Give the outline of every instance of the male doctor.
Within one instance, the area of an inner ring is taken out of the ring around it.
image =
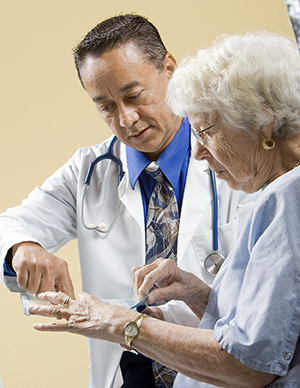
[[[97,157],[107,151],[111,138],[98,145],[78,150],[75,155],[40,187],[34,189],[22,205],[9,210],[0,216],[0,236],[1,280],[10,290],[14,290],[15,277],[19,286],[33,294],[48,290],[63,291],[74,298],[74,290],[66,262],[53,254],[69,241],[77,238],[81,262],[83,290],[102,299],[130,299],[135,297],[130,274],[131,268],[145,263],[145,224],[148,202],[155,183],[143,170],[152,161],[156,161],[174,188],[179,209],[180,221],[177,256],[178,265],[211,284],[214,278],[204,268],[204,259],[213,251],[212,234],[213,221],[211,184],[206,162],[196,161],[192,155],[195,139],[190,136],[190,126],[187,118],[183,121],[172,113],[165,103],[166,88],[176,66],[176,60],[166,49],[155,27],[141,16],[129,14],[114,17],[104,21],[91,30],[74,51],[75,62],[81,82],[103,119],[118,139],[114,147],[114,153],[122,163],[125,174],[119,183],[117,166],[112,161],[107,159],[96,166],[85,199],[84,222],[97,225],[104,221],[109,225],[120,198],[121,204],[120,215],[111,231],[106,234],[86,229],[82,222],[81,198],[85,179],[90,163]],[[219,251],[226,257],[233,246],[254,199],[230,190],[224,181],[217,180],[219,213],[218,218]],[[118,345],[98,340],[88,339],[90,358],[90,388],[108,388],[113,386],[115,374],[120,362],[129,371],[132,353],[122,350]],[[158,318],[196,327],[199,320],[182,304],[171,302],[153,311]],[[137,383],[138,387],[148,387],[143,375],[143,383]],[[123,387],[134,387],[131,383],[125,383]],[[143,358],[141,362],[150,362]],[[154,385],[149,380],[149,387]]]

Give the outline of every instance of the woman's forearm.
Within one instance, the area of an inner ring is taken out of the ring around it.
[[[223,387],[238,388],[261,388],[271,383],[277,376],[256,371],[242,364],[224,350],[216,340],[212,330],[204,330],[173,324],[150,317],[146,317],[142,321],[138,336],[132,340],[131,346],[141,353],[153,359],[194,379]],[[31,313],[57,317],[58,309],[61,320],[49,323],[35,324],[36,329],[42,331],[65,331],[82,335],[87,337],[105,340],[118,343],[122,346],[126,347],[124,336],[124,327],[127,322],[133,320],[139,316],[138,312],[119,306],[113,306],[85,293],[79,294],[77,298],[68,302],[68,308],[60,308],[64,303],[65,299],[69,299],[65,293],[59,293],[48,292],[38,296],[43,300],[51,301],[52,306],[36,306],[31,308]]]
[[[194,379],[219,386],[232,388],[237,387],[262,388],[274,381],[276,376],[259,372],[242,364],[232,356],[225,351],[216,340],[212,330],[203,330],[176,325],[164,322],[151,318],[145,318],[142,323],[139,335],[132,343],[134,349],[149,357],[154,359],[175,370]]]

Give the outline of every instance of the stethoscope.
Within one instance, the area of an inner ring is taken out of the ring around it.
[[[89,186],[95,166],[101,161],[106,160],[111,160],[117,165],[119,172],[119,183],[120,183],[124,175],[122,163],[113,153],[113,147],[117,140],[117,136],[114,136],[108,148],[107,152],[102,155],[98,157],[90,164],[86,178],[84,184],[81,201],[81,221],[85,229],[89,230],[93,230],[97,231],[101,233],[107,233],[111,231],[115,224],[119,216],[121,208],[121,202],[119,198],[119,200],[111,223],[108,228],[104,222],[99,224],[100,225],[95,225],[91,223],[87,225],[84,220],[84,213],[85,207],[84,207],[86,192]]]
[[[109,233],[115,225],[120,213],[121,207],[121,201],[119,200],[112,220],[108,228],[105,223],[100,223],[98,226],[91,223],[87,225],[84,220],[85,202],[86,192],[89,186],[95,166],[100,162],[108,159],[113,161],[117,165],[119,172],[119,184],[124,176],[124,173],[121,160],[114,155],[113,148],[117,140],[117,136],[114,136],[108,148],[107,152],[97,158],[90,164],[84,184],[81,201],[81,221],[85,229],[90,230],[94,230],[101,233]],[[213,222],[213,252],[207,256],[204,262],[204,269],[210,274],[215,276],[218,272],[225,259],[218,251],[218,203],[216,181],[215,174],[209,169],[212,190]]]

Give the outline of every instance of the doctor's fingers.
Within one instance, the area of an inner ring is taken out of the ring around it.
[[[60,291],[65,293],[73,298],[75,297],[74,289],[72,281],[69,272],[68,265],[66,261],[55,256],[51,255],[46,261],[42,261],[39,265],[40,276],[41,275],[39,288],[37,292],[38,294],[47,291]]]
[[[36,282],[34,283],[35,287],[33,293],[39,294],[48,291],[60,291],[65,293],[73,298],[75,297],[74,289],[68,268],[68,264],[63,260],[52,255],[51,261],[41,262],[37,269]],[[39,280],[39,284],[37,285],[38,280]],[[32,270],[33,274],[35,272]],[[30,284],[28,282],[28,287]]]
[[[62,262],[60,267],[58,264],[54,269],[52,265],[47,267],[40,266],[39,268],[33,267],[27,270],[27,283],[25,288],[31,293],[37,295],[46,291],[61,291],[74,298],[75,296],[74,288],[68,270],[68,268],[65,262]]]
[[[17,275],[18,284],[22,288],[27,289],[30,293],[37,294],[41,292],[51,290],[51,291],[58,290],[67,292],[70,296],[74,297],[74,290],[69,273],[67,262],[51,254],[38,244],[29,242],[25,242],[14,246],[14,253],[12,261],[12,265]]]
[[[38,271],[35,263],[39,258],[41,253],[42,253],[46,250],[37,244],[30,242],[22,242],[24,243],[17,244],[12,247],[12,251],[13,255],[12,260],[12,266],[17,276],[17,281],[20,288],[27,289],[31,293],[36,293],[38,289],[40,284]]]
[[[56,278],[55,287],[55,291],[60,291],[65,293],[70,296],[70,297],[75,298],[75,292],[74,288],[68,269],[67,270],[67,271],[60,275],[60,276],[57,280]]]
[[[17,277],[17,281],[20,288],[25,289],[30,293],[33,294],[37,294],[39,291],[41,283],[42,277],[40,271],[37,270],[35,266],[27,265],[29,266],[24,266],[20,268],[16,271]],[[52,290],[54,290],[54,285],[52,285]]]

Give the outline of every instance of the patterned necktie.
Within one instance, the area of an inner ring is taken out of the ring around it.
[[[146,243],[147,247],[146,256],[146,264],[149,264],[153,262],[158,258],[168,258],[173,259],[177,264],[177,245],[179,226],[179,215],[177,203],[174,190],[165,176],[155,162],[153,162],[146,168],[146,172],[154,178],[157,182],[150,199],[149,202],[147,214],[146,237]]]
[[[165,176],[157,164],[153,162],[144,170],[157,181],[149,202],[147,214],[146,237],[146,264],[150,264],[158,258],[168,258],[173,259],[177,264],[177,245],[179,226],[179,213],[174,190]],[[172,388],[176,374],[172,369],[166,367],[155,361],[152,361],[152,367],[154,375],[156,387],[163,388]]]

